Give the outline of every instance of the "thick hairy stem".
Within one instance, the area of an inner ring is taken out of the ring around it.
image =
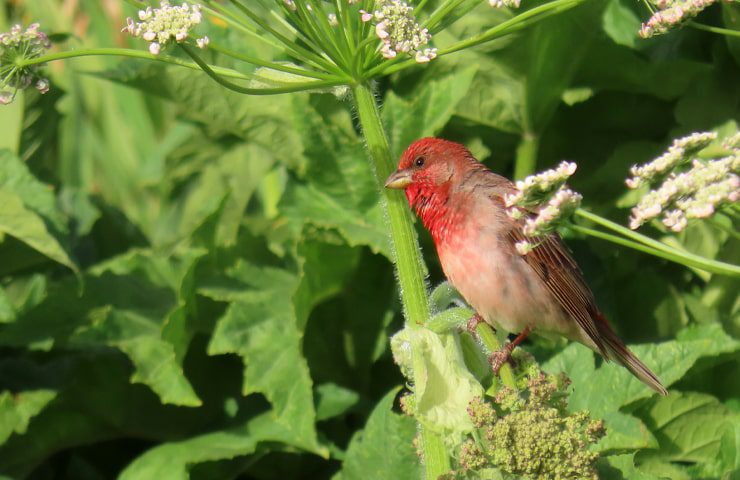
[[[651,238],[583,209],[579,209],[575,212],[575,216],[583,218],[611,231],[616,232],[619,236],[610,235],[604,232],[586,228],[579,228],[580,232],[645,252],[679,264],[695,268],[712,273],[734,277],[740,277],[740,266],[706,258],[686,251],[681,250]],[[641,249],[639,245],[645,246]]]
[[[401,192],[383,188],[384,181],[396,167],[391,156],[387,138],[381,122],[379,110],[371,88],[368,84],[360,84],[353,87],[354,102],[370,156],[376,182],[381,194],[390,232],[390,239],[404,313],[407,328],[418,328],[426,322],[430,315],[426,286],[424,281],[426,269],[422,259],[410,212]],[[441,438],[421,425],[421,447],[423,451],[425,466],[424,477],[430,480],[435,479],[451,470],[450,461]],[[414,348],[411,355],[421,355]]]
[[[476,326],[476,332],[481,342],[488,351],[488,353],[493,353],[501,349],[501,344],[490,326],[483,321]],[[501,380],[504,385],[517,391],[516,381],[510,364],[507,362],[502,365],[498,373]]]
[[[539,139],[537,135],[525,131],[517,148],[516,153],[514,176],[516,180],[522,179],[534,173],[536,169],[538,149],[539,149]]]

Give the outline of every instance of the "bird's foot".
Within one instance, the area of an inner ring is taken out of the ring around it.
[[[477,338],[478,337],[476,329],[479,324],[484,322],[483,318],[478,314],[476,313],[468,320],[466,328],[473,338]]]
[[[493,371],[494,375],[498,375],[499,371],[504,364],[508,362],[514,366],[514,362],[511,355],[515,347],[525,339],[532,331],[532,326],[527,326],[515,339],[507,344],[499,350],[491,354],[488,359]]]
[[[511,355],[516,345],[512,343],[509,343],[499,350],[494,352],[488,357],[488,361],[491,366],[493,374],[497,376],[500,370],[504,364],[508,362],[513,365],[514,360],[512,359]]]

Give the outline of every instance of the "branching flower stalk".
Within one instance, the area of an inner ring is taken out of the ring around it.
[[[639,36],[645,39],[664,34],[686,25],[693,28],[723,35],[740,37],[740,31],[697,23],[692,19],[707,8],[718,2],[718,0],[643,0],[643,3],[647,8],[651,15],[649,19],[640,26]]]
[[[30,72],[35,80],[40,66],[47,62],[89,55],[115,55],[156,61],[203,71],[223,87],[245,94],[264,95],[297,92],[326,92],[336,88],[349,89],[388,223],[389,234],[410,346],[410,383],[414,382],[414,372],[424,367],[424,358],[416,344],[423,335],[438,335],[425,327],[430,318],[430,307],[424,278],[426,271],[417,241],[411,214],[400,193],[382,188],[385,179],[395,167],[372,84],[380,77],[441,58],[452,53],[489,42],[577,6],[586,0],[554,0],[527,10],[472,37],[447,45],[435,44],[435,36],[446,23],[448,15],[461,5],[464,0],[442,0],[431,13],[425,0],[415,3],[396,0],[258,0],[203,0],[202,5],[177,6],[167,3],[149,6],[130,0],[142,9],[138,22],[132,19],[122,25],[124,30],[148,43],[148,52],[134,49],[83,49],[48,54],[38,49],[31,55],[17,55],[18,47],[13,45],[0,56],[3,85],[18,88],[26,88],[29,81],[6,80],[19,71]],[[269,61],[232,50],[205,36],[196,37],[191,29],[209,17],[216,18],[252,41],[284,53],[292,61]],[[435,479],[451,470],[451,457],[439,434],[422,425],[420,446],[424,456],[425,478]],[[209,50],[252,66],[251,74],[211,64],[203,55],[206,43]],[[664,254],[670,247],[625,228],[631,237],[620,231],[616,238],[645,246],[654,241],[649,247]],[[575,206],[559,188],[553,188],[554,208]],[[518,387],[507,366],[502,371],[504,382],[511,390]],[[498,349],[495,336],[484,330],[488,349]],[[190,61],[166,53],[176,47],[190,57]],[[531,233],[542,234],[545,225],[534,223]],[[489,2],[494,6],[516,6],[516,2]],[[543,208],[543,216],[552,218],[553,212]],[[454,351],[456,347],[454,342],[446,344]],[[710,265],[699,258],[697,264]]]
[[[517,382],[520,394],[507,387],[501,388],[492,399],[476,398],[470,402],[467,411],[475,427],[473,433],[462,443],[457,456],[457,470],[447,475],[450,480],[461,477],[467,471],[488,468],[497,468],[511,474],[532,479],[572,478],[593,479],[598,478],[595,466],[598,454],[590,450],[589,446],[594,444],[605,435],[604,422],[591,420],[587,411],[569,413],[566,409],[569,380],[561,376],[545,375],[531,359],[518,369]]]
[[[0,105],[8,104],[14,100],[17,90],[22,90],[32,85],[42,94],[46,93],[49,89],[49,80],[41,76],[39,69],[43,63],[35,63],[24,65],[25,61],[39,59],[51,46],[48,36],[41,31],[38,22],[28,26],[25,30],[18,24],[12,26],[10,32],[0,34]]]
[[[674,232],[681,232],[687,225],[689,219],[699,219],[711,217],[717,210],[736,204],[740,198],[740,134],[736,134],[723,142],[723,155],[708,159],[701,159],[699,153],[718,137],[713,131],[694,134],[675,140],[667,152],[649,163],[633,167],[631,171],[632,177],[626,180],[627,186],[632,189],[660,182],[660,186],[644,195],[632,211],[629,228],[636,229],[645,223],[662,215],[662,223]]]

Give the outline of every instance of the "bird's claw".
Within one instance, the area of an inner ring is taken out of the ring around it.
[[[477,338],[477,334],[476,329],[478,325],[484,321],[480,315],[476,313],[469,319],[466,326],[467,330],[473,337],[473,338]]]
[[[488,361],[491,366],[493,374],[497,376],[500,370],[504,364],[508,362],[513,365],[513,360],[511,356],[513,350],[515,346],[510,342],[501,349],[492,353],[488,358]]]

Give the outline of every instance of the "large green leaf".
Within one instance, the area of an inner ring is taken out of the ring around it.
[[[0,213],[0,231],[11,235],[48,257],[74,270],[76,266],[71,259],[66,247],[68,230],[65,216],[58,207],[52,186],[42,183],[32,174],[27,165],[9,150],[2,149],[0,153],[0,205],[4,205]]]
[[[57,393],[54,390],[43,389],[39,390],[35,390],[16,392],[5,391],[0,393],[0,445],[4,443],[12,433],[23,434],[26,432],[30,419],[35,416],[50,402],[56,397]]]
[[[0,187],[0,204],[4,206],[0,212],[0,233],[5,233],[14,237],[51,259],[77,272],[77,268],[69,255],[56,236],[50,232],[44,219],[26,205],[22,197],[13,191]]]
[[[383,122],[389,135],[389,141],[393,157],[398,158],[410,143],[420,138],[437,134],[448,121],[454,112],[456,107],[467,94],[478,66],[474,64],[464,68],[456,69],[437,77],[428,79],[407,98],[401,97],[392,92],[388,94],[382,112]]]
[[[588,349],[578,344],[572,344],[542,365],[549,372],[564,372],[573,380],[573,391],[569,400],[569,407],[572,411],[587,410],[596,418],[604,418],[607,426],[607,435],[600,443],[601,449],[640,448],[655,446],[655,440],[646,428],[635,418],[618,410],[624,406],[651,395],[652,391],[626,370],[612,362],[595,368],[593,353]],[[699,358],[737,351],[740,347],[740,343],[725,334],[719,325],[711,324],[688,328],[680,333],[676,340],[653,345],[638,345],[631,347],[634,353],[657,374],[667,387],[683,377]]]
[[[124,470],[119,478],[123,480],[153,479],[168,480],[189,480],[189,469],[196,464],[230,459],[255,453],[260,449],[260,444],[267,443],[302,446],[300,442],[295,443],[294,432],[283,424],[275,421],[273,415],[264,414],[251,420],[242,426],[194,436],[182,441],[163,443],[149,450],[139,457]]]
[[[540,134],[547,126],[561,101],[563,93],[572,83],[597,32],[593,25],[603,9],[603,2],[590,2],[579,7],[568,15],[557,16],[546,20],[536,25],[528,34],[523,42],[527,51],[523,56],[514,49],[509,52],[526,59],[525,76],[525,133]]]
[[[634,454],[623,454],[619,455],[613,455],[600,459],[598,466],[599,478],[602,480],[657,480],[662,477],[655,476],[640,470],[634,465]]]
[[[364,149],[355,132],[348,112],[343,111],[330,115],[321,109],[321,105],[311,105],[297,98],[294,102],[294,114],[304,147],[303,155],[309,163],[304,182],[296,182],[289,187],[279,207],[281,212],[289,221],[296,238],[306,224],[322,229],[337,230],[350,246],[368,246],[374,251],[390,256],[389,246],[377,189]]]
[[[245,289],[236,293],[236,300],[232,302],[224,315],[219,319],[208,348],[209,354],[236,353],[244,359],[245,371],[243,394],[258,392],[264,394],[273,406],[276,419],[293,433],[295,444],[312,451],[324,453],[317,443],[314,423],[316,417],[312,392],[312,382],[305,359],[301,352],[301,333],[298,329],[295,310],[291,301],[299,281],[296,276],[285,270],[269,267],[262,268],[242,262],[235,267],[235,275],[244,283]],[[205,295],[214,296],[214,292],[204,289]]]
[[[722,404],[715,398],[709,395],[697,393],[674,393],[669,396],[656,399],[646,406],[639,409],[634,414],[640,416],[659,442],[660,449],[641,453],[638,458],[644,462],[662,461],[684,463],[700,463],[717,464],[715,467],[720,475],[728,473],[736,468],[736,464],[720,465],[722,440],[725,435],[734,435],[734,431],[740,423],[740,415]]]
[[[55,286],[46,299],[0,331],[0,345],[48,349],[67,348],[96,351],[103,347],[114,347],[127,354],[136,368],[130,381],[144,383],[154,390],[164,402],[187,406],[198,406],[200,401],[182,372],[182,358],[190,340],[190,334],[166,334],[176,330],[176,323],[184,321],[183,314],[193,294],[187,290],[193,268],[202,256],[204,251],[191,250],[171,257],[160,256],[150,251],[133,251],[96,266],[85,275],[86,288],[82,297],[78,297],[75,282],[67,281]]]
[[[294,313],[286,297],[278,295],[265,295],[261,292],[248,299],[234,302],[219,321],[209,348],[210,354],[236,353],[243,357],[246,369],[243,391],[244,395],[256,392],[263,393],[275,408],[275,415],[286,427],[292,429],[298,442],[306,448],[315,449],[314,424],[315,415],[312,394],[312,384],[305,360],[301,355],[299,334],[296,329]]]
[[[200,123],[208,135],[213,138],[229,135],[236,135],[242,139],[261,146],[273,152],[287,163],[296,164],[298,159],[296,156],[301,150],[299,131],[292,127],[291,117],[285,113],[290,111],[291,96],[284,95],[263,97],[242,95],[222,88],[204,73],[175,67],[169,67],[154,63],[124,62],[117,69],[106,72],[105,77],[118,83],[137,88],[173,102],[179,107],[179,114],[183,118]]]
[[[470,59],[480,63],[480,67],[466,93],[455,109],[455,115],[479,125],[490,127],[504,132],[520,134],[524,129],[524,110],[523,106],[525,86],[521,75],[501,62],[487,56],[466,54]]]
[[[392,412],[393,403],[399,389],[397,388],[386,394],[373,410],[364,429],[353,437],[348,448],[341,472],[333,480],[383,480],[392,478],[407,479],[420,478],[420,462],[411,443],[416,433],[416,427],[413,419]]]
[[[640,20],[630,6],[621,0],[609,0],[608,5],[603,14],[602,19],[602,26],[604,30],[615,43],[626,46],[634,49],[639,38],[638,35],[641,23]]]

